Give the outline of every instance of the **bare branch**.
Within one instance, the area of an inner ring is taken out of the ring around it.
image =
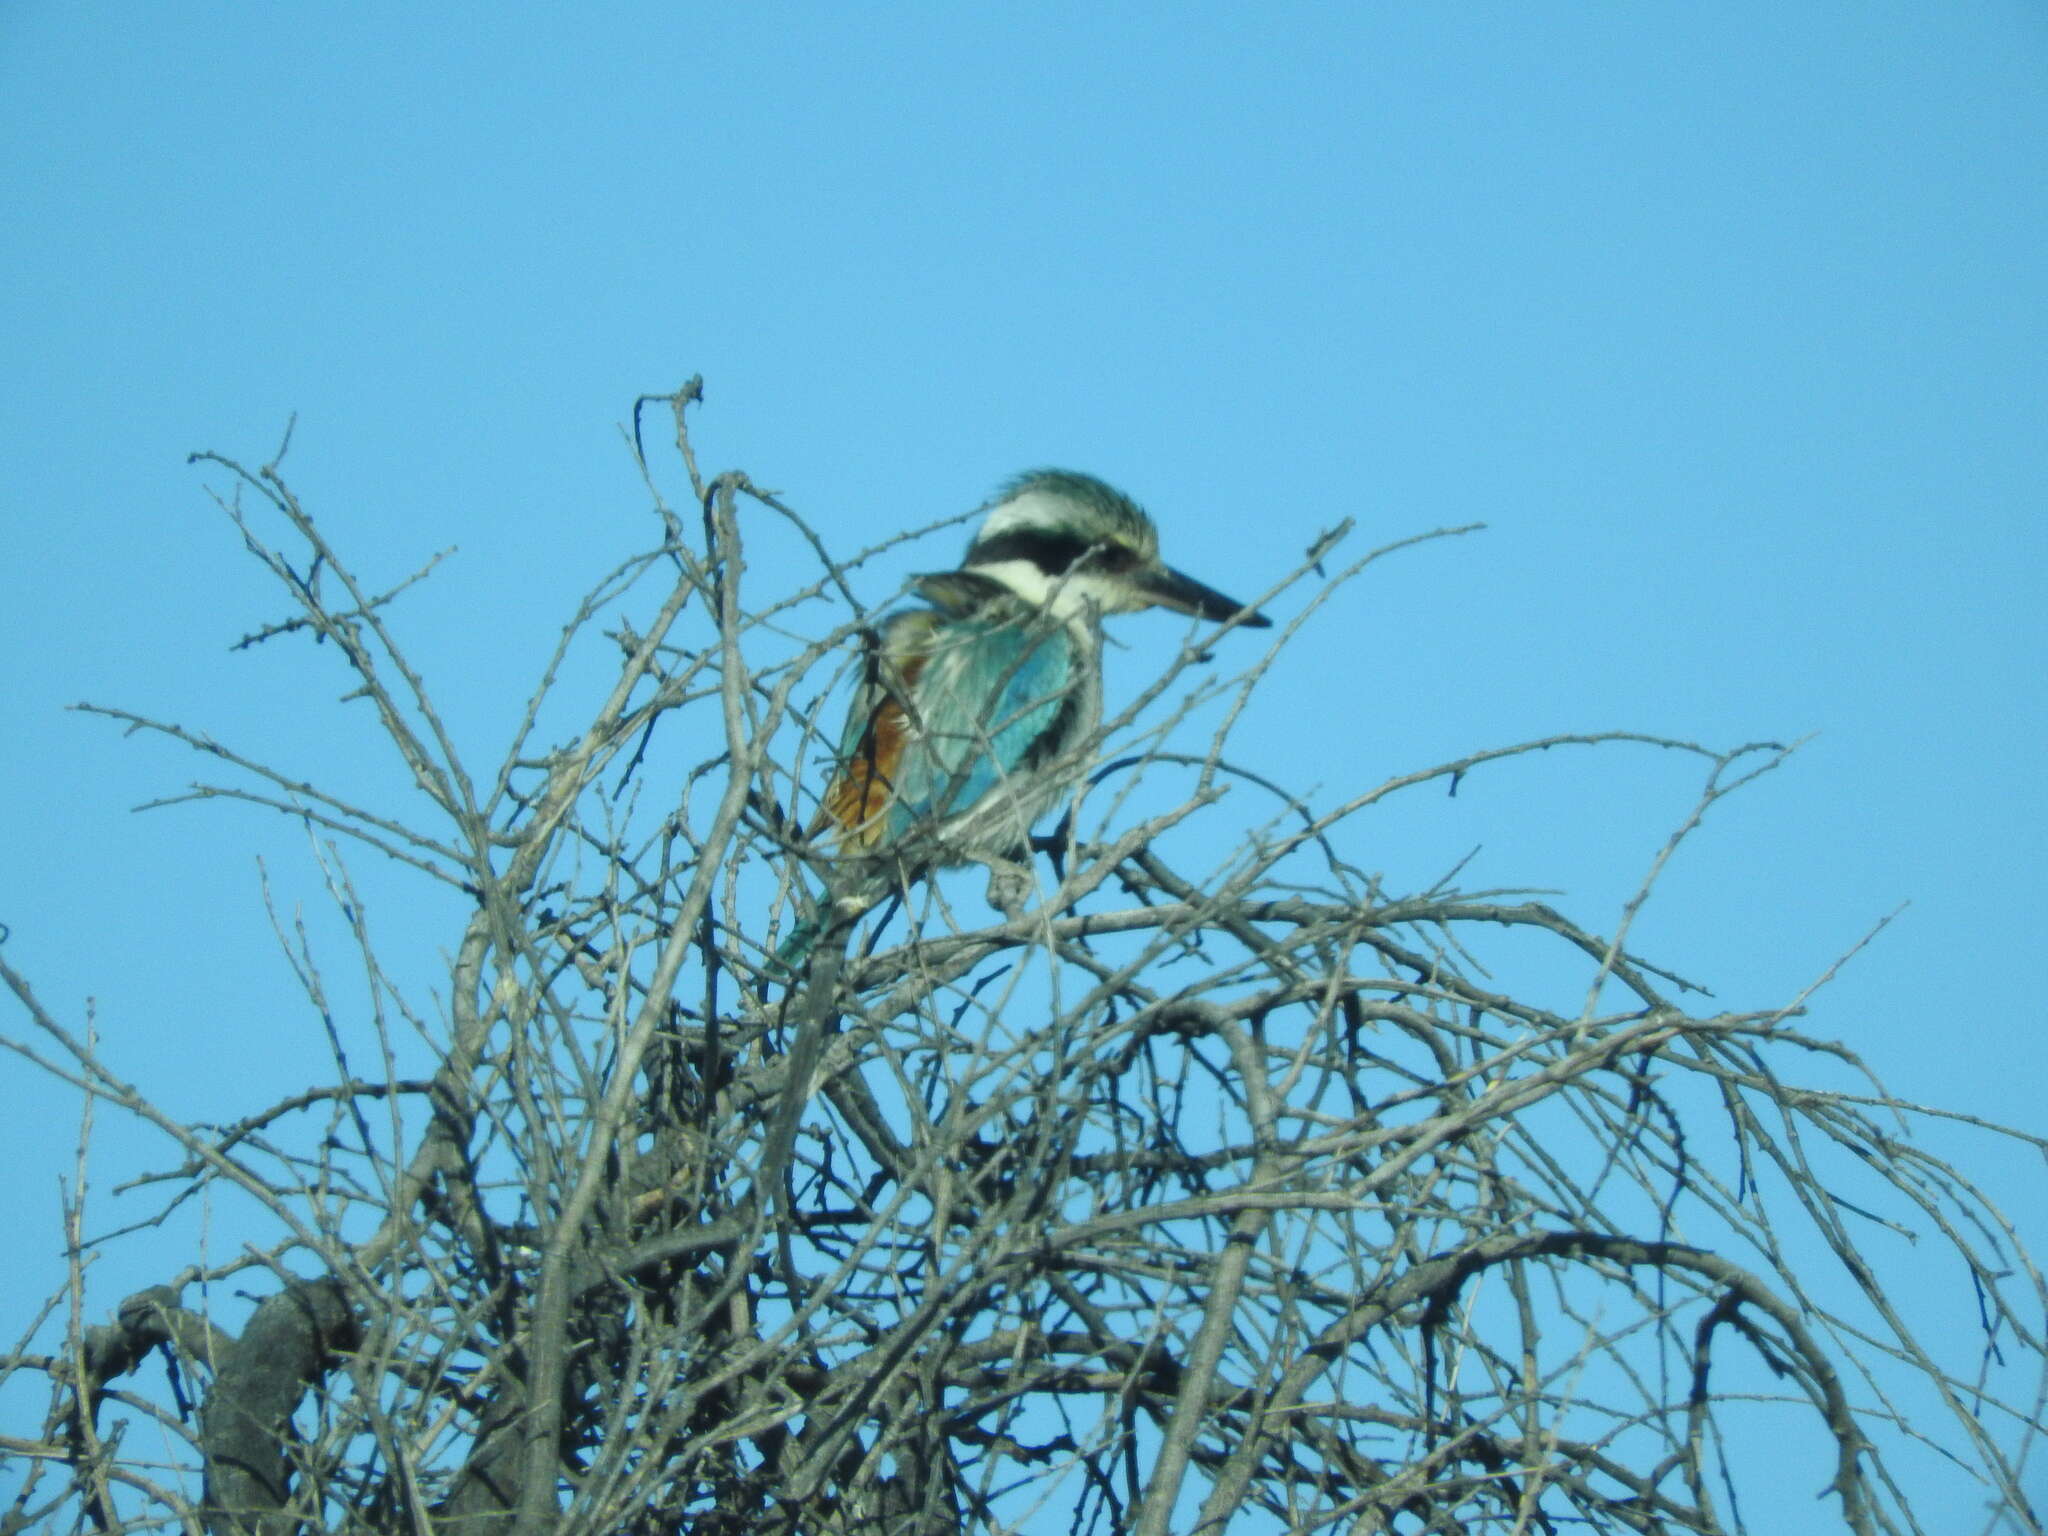
[[[704,474],[691,438],[703,386],[636,401],[629,437],[657,518],[645,547],[597,560],[492,767],[473,780],[403,643],[404,603],[441,557],[394,583],[358,580],[273,464],[229,472],[222,506],[293,615],[249,624],[242,647],[304,633],[334,654],[426,800],[399,813],[193,728],[91,708],[213,758],[218,779],[152,801],[217,800],[295,817],[347,964],[271,889],[300,877],[265,859],[265,899],[333,1078],[206,1126],[167,1111],[0,957],[24,1030],[0,1045],[87,1105],[66,1198],[63,1273],[0,1375],[37,1413],[0,1437],[24,1477],[0,1533],[32,1529],[896,1536],[977,1530],[1727,1533],[1769,1497],[1735,1424],[1763,1415],[1820,1449],[1815,1521],[1860,1533],[1947,1529],[1960,1499],[2000,1530],[2041,1531],[2022,1484],[2048,1412],[2043,1280],[2011,1218],[1919,1134],[2045,1140],[1894,1096],[1826,1031],[1826,986],[1855,949],[1773,1006],[1722,1008],[1683,955],[1646,955],[1637,919],[1702,818],[1794,750],[1618,732],[1548,734],[1319,795],[1244,768],[1229,745],[1247,702],[1321,612],[1455,527],[1390,542],[1337,569],[1345,523],[1264,582],[1273,643],[1256,651],[1242,618],[1192,635],[1152,673],[1135,645],[1108,658],[1136,684],[1134,701],[1047,764],[1077,789],[1028,874],[990,887],[903,861],[895,891],[839,906],[851,860],[805,835],[841,750],[824,725],[890,592],[868,591],[875,557],[956,517],[843,558],[804,507],[735,471]],[[1462,867],[1422,891],[1387,890],[1364,816],[1406,792],[1568,747],[1620,775],[1647,749],[1699,763],[1700,789],[1644,835],[1649,865],[1617,911],[1591,918],[1535,891],[1459,890]],[[464,901],[430,980],[381,957],[342,835]],[[111,1106],[164,1135],[167,1166],[87,1202],[92,1117]],[[90,1318],[99,1252],[143,1244],[164,1279]],[[1959,1276],[1950,1307],[1909,1306],[1895,1281],[1901,1253]],[[649,465],[643,406],[673,421],[674,463]],[[804,961],[777,950],[806,917],[826,933]],[[208,1218],[205,1252],[177,1251],[179,1220]],[[678,516],[657,486],[687,479],[699,515]]]

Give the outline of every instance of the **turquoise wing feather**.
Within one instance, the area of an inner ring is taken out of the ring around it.
[[[1064,625],[994,621],[976,618],[943,623],[914,690],[918,717],[913,740],[906,747],[898,774],[891,816],[891,833],[900,837],[920,822],[965,812],[990,795],[1002,793],[1006,782],[1029,772],[1061,745],[1063,719],[1071,716],[1076,657],[1074,639]],[[1020,820],[1027,823],[1040,807],[1020,802]]]

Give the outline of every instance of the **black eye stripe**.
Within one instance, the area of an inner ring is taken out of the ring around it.
[[[976,543],[968,554],[972,564],[988,564],[1015,559],[1028,560],[1047,576],[1056,576],[1066,573],[1084,556],[1093,552],[1092,567],[1110,570],[1127,569],[1134,559],[1128,550],[1113,544],[1093,544],[1075,535],[1020,529],[1002,533]]]

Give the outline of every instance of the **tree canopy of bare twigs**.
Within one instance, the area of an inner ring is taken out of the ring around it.
[[[107,707],[111,721],[185,741],[220,774],[191,792],[271,808],[313,829],[374,988],[398,992],[348,891],[350,860],[392,860],[461,902],[434,993],[350,1015],[307,948],[293,962],[348,1071],[224,1127],[179,1123],[102,1055],[91,1032],[0,959],[25,1024],[8,1046],[105,1112],[152,1121],[176,1153],[167,1199],[236,1191],[262,1231],[229,1260],[162,1253],[162,1281],[91,1323],[81,1275],[95,1238],[75,1208],[49,1352],[26,1346],[0,1369],[46,1383],[44,1416],[0,1441],[21,1479],[0,1531],[770,1533],[1618,1532],[2039,1530],[2021,1482],[2041,1416],[2043,1283],[2004,1215],[1911,1135],[1924,1112],[1887,1094],[1803,1084],[1809,1063],[1855,1059],[1806,1027],[1805,998],[1735,1013],[1630,944],[1663,858],[1614,921],[1594,928],[1515,893],[1382,889],[1360,826],[1388,805],[1541,750],[1650,750],[1696,761],[1700,794],[1665,846],[1787,752],[1607,734],[1532,740],[1307,801],[1232,766],[1230,733],[1248,696],[1332,595],[1400,545],[1357,555],[1348,525],[1325,533],[1257,599],[1297,615],[1262,652],[1246,634],[1184,650],[1104,727],[1083,792],[1040,847],[1038,892],[1018,917],[994,919],[958,875],[915,885],[789,969],[776,947],[816,906],[830,856],[802,836],[827,771],[847,664],[876,613],[855,594],[863,566],[741,473],[701,476],[686,428],[695,382],[667,401],[679,469],[645,464],[662,537],[602,579],[575,615],[495,767],[469,767],[401,639],[415,578],[373,586],[271,467],[207,458],[224,511],[291,607],[250,643],[322,642],[304,665],[347,671],[348,709],[394,753],[426,814],[357,803],[262,750]],[[1907,1317],[1871,1239],[1908,1231],[1959,1278],[1953,1317]],[[1973,1509],[1919,1510],[1896,1456],[1932,1444],[1976,1481]],[[1813,1447],[1805,1485],[1770,1490],[1748,1466],[1745,1417]],[[1578,979],[1563,999],[1488,961],[1508,942]],[[769,531],[811,552],[808,576],[748,564]],[[604,686],[566,697],[567,659],[609,656]],[[388,1020],[417,1019],[430,1056],[410,1076]],[[672,510],[655,485],[686,473],[691,503]]]

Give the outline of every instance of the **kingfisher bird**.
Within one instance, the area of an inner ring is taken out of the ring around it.
[[[1045,469],[1022,474],[999,490],[959,569],[914,577],[913,590],[929,605],[889,615],[872,639],[812,837],[833,834],[840,859],[869,868],[837,882],[832,902],[842,917],[858,916],[896,879],[917,879],[938,868],[983,862],[997,873],[1028,847],[1031,825],[1071,790],[1087,766],[1083,753],[1102,720],[1101,617],[1158,606],[1209,620],[1266,628],[1270,619],[1162,562],[1154,522],[1134,501],[1098,478],[1069,470]],[[991,878],[991,903],[1014,911]]]

